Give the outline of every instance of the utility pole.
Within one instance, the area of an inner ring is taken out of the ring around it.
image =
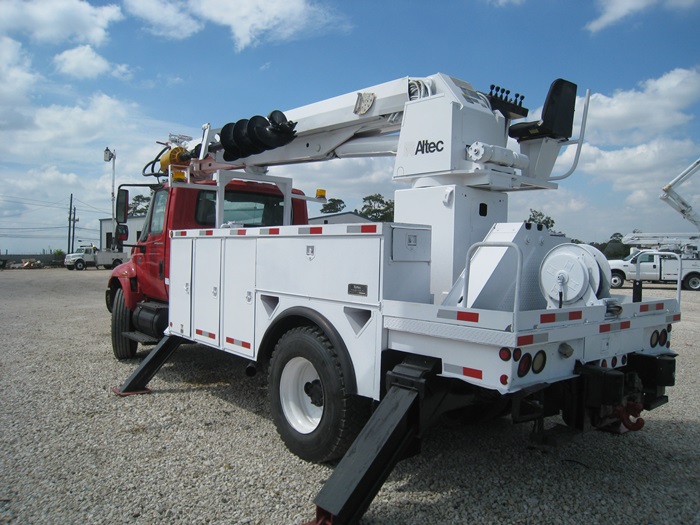
[[[76,250],[74,250],[75,236],[75,222],[79,222],[79,218],[76,217],[76,207],[73,207],[72,230],[72,245],[70,253],[72,253]]]
[[[68,241],[66,253],[67,254],[71,253],[71,224],[72,220],[71,218],[71,214],[73,207],[72,203],[73,201],[73,195],[71,192],[70,199],[69,209],[68,220]]]

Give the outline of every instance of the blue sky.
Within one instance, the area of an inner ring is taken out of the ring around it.
[[[511,194],[509,220],[524,220],[532,207],[554,217],[557,229],[586,242],[607,240],[614,232],[649,231],[692,231],[694,227],[658,198],[661,186],[700,156],[700,35],[700,0],[439,0],[431,2],[365,0],[349,2],[330,0],[125,0],[121,2],[70,0],[0,0],[0,254],[66,248],[69,195],[73,193],[79,219],[77,238],[97,241],[99,219],[110,215],[111,165],[102,161],[105,145],[116,151],[117,182],[150,182],[141,176],[141,168],[153,158],[170,132],[198,136],[204,122],[218,127],[230,121],[279,109],[285,110],[405,76],[425,76],[439,71],[461,79],[486,92],[492,82],[524,94],[532,116],[538,113],[551,81],[559,76],[578,83],[580,96],[589,88],[592,94],[586,139],[578,170],[556,190]],[[309,193],[321,186],[352,208],[360,207],[362,196],[380,192],[390,199],[399,185],[391,182],[391,162],[387,159],[350,159],[279,169],[274,174],[294,176],[296,186]],[[680,187],[680,193],[700,208],[700,174]],[[318,205],[311,205],[311,215],[318,214]]]

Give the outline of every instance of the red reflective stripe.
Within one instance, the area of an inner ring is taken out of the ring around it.
[[[555,322],[556,320],[556,314],[554,313],[550,313],[548,314],[541,314],[540,321],[542,323],[548,323]]]
[[[582,319],[583,312],[581,311],[571,311],[573,312],[569,312],[569,320],[578,320]]]
[[[203,233],[207,236],[209,236],[213,235],[213,230],[207,230]]]
[[[631,324],[631,322],[629,321],[622,321],[620,325],[620,329],[626,329],[630,328]]]
[[[377,225],[362,225],[360,229],[361,233],[376,233],[377,229]]]
[[[247,230],[243,229],[238,229],[237,231],[237,235],[246,235]]]
[[[649,306],[648,304],[644,304],[640,306],[640,312],[647,312],[649,310]]]
[[[309,233],[312,234],[322,234],[322,227],[311,227]]]
[[[457,312],[457,320],[478,323],[479,321],[479,313],[477,312]]]
[[[673,320],[674,322],[682,320],[681,319],[681,314],[676,314],[673,316]]]
[[[483,379],[483,372],[480,370],[475,369],[466,367],[463,367],[463,375],[469,377],[471,377],[477,379]]]
[[[658,303],[655,305],[655,309],[658,310],[662,310],[664,308],[664,304],[662,303]]]
[[[202,330],[198,329],[197,328],[195,332],[197,336],[198,335],[203,335],[203,334]]]
[[[280,229],[278,228],[270,228],[269,230],[269,234],[272,235],[277,235],[280,233]]]
[[[249,349],[251,348],[251,344],[247,342],[242,342],[241,344],[244,348]]]
[[[611,328],[611,325],[609,324],[605,324],[600,326],[599,331],[601,333],[605,333],[610,332]]]
[[[234,344],[234,339],[230,337],[226,337],[225,339],[226,343],[233,344]]]
[[[530,345],[534,343],[534,335],[527,335],[525,336],[519,336],[517,339],[517,345],[519,346],[523,346]]]

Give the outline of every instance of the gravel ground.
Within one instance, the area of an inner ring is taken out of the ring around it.
[[[331,467],[307,464],[289,453],[280,441],[268,414],[265,377],[246,378],[243,361],[197,345],[182,347],[151,382],[154,394],[120,398],[111,393],[136,367],[139,359],[118,363],[112,355],[103,291],[109,273],[92,269],[81,272],[49,269],[0,271],[0,331],[6,340],[0,355],[0,523],[161,524],[182,523],[297,524],[314,518],[313,499],[331,472]],[[620,436],[591,431],[565,446],[549,452],[528,447],[529,425],[512,426],[507,418],[479,426],[437,427],[427,435],[421,455],[399,463],[363,519],[364,524],[468,523],[480,524],[700,524],[700,348],[700,293],[683,292],[683,321],[674,327],[672,347],[678,353],[677,386],[669,389],[670,403],[645,415],[645,429]],[[645,294],[669,298],[674,292],[667,286],[648,287]]]

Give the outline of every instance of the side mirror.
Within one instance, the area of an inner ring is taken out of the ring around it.
[[[123,224],[127,222],[128,212],[129,194],[128,190],[124,189],[119,189],[116,200],[115,211],[115,216],[117,224]]]
[[[129,233],[128,226],[125,224],[118,224],[116,228],[116,239],[119,241],[126,241],[128,238]]]

